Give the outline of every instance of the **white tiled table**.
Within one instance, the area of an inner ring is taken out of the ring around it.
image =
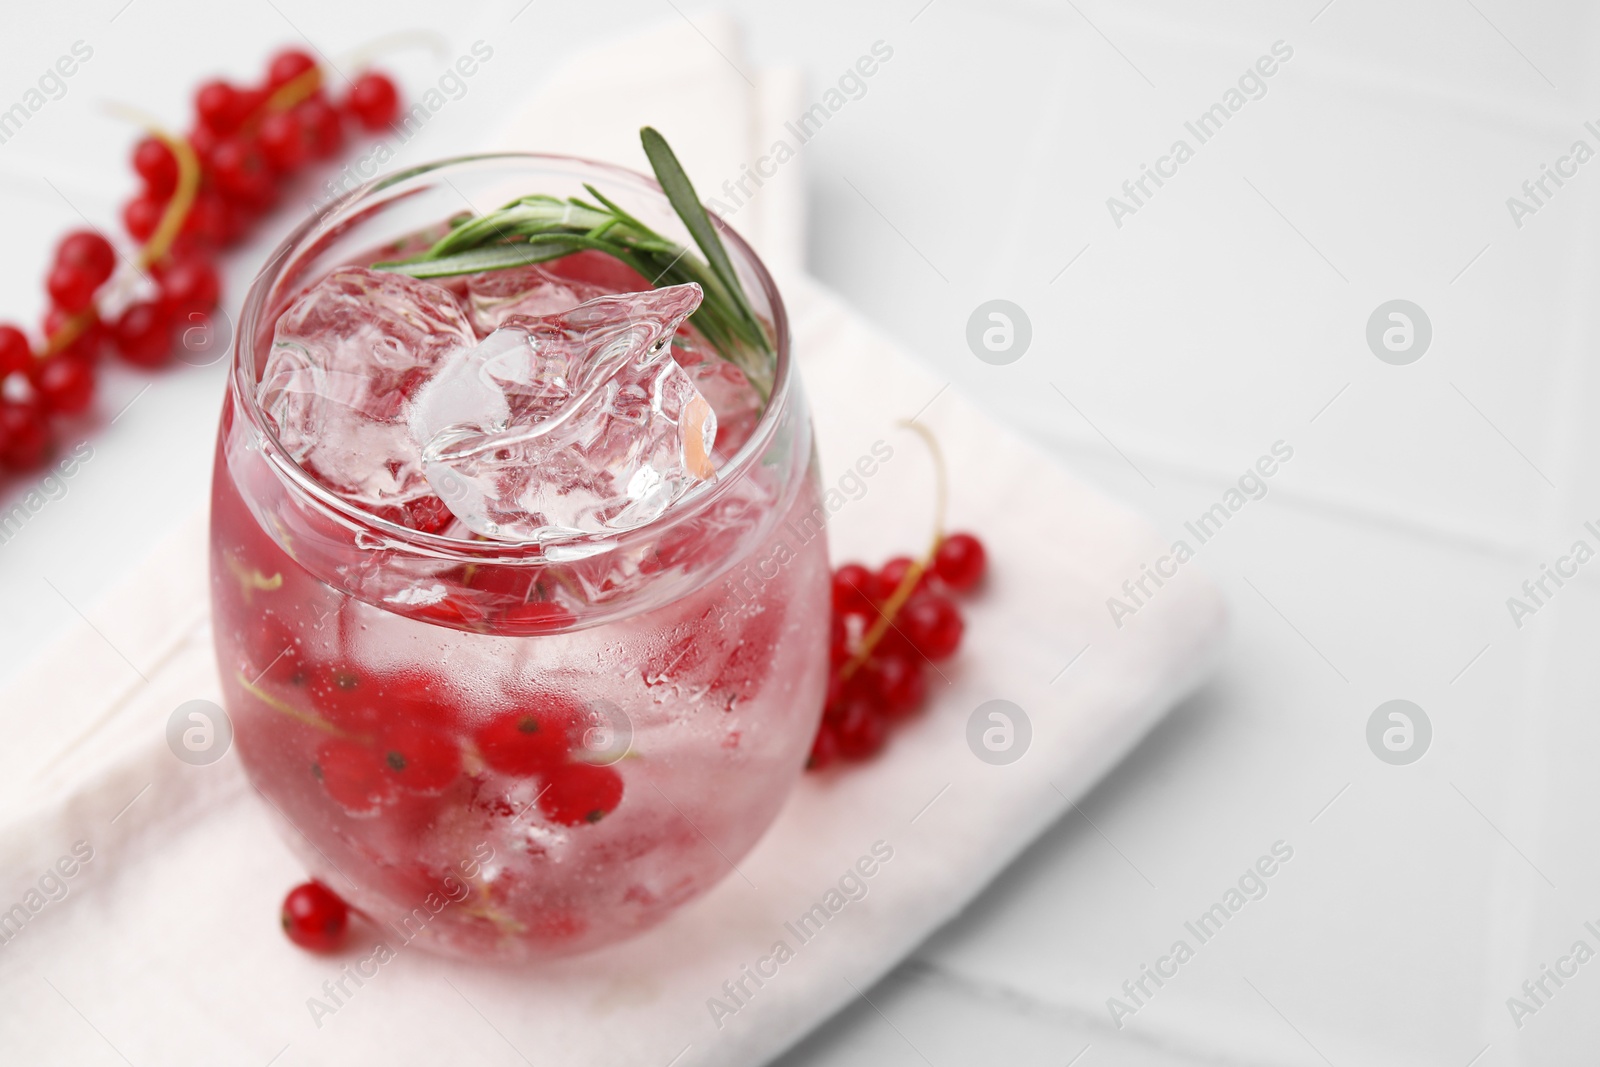
[[[791,1064],[1578,1064],[1600,1036],[1600,963],[1587,963],[1517,1029],[1505,1001],[1600,923],[1595,636],[1600,633],[1600,566],[1586,567],[1518,630],[1505,601],[1561,554],[1600,513],[1600,479],[1592,469],[1594,230],[1600,161],[1590,161],[1518,229],[1505,203],[1580,138],[1600,152],[1595,12],[1582,4],[1470,0],[1213,4],[924,0],[773,6],[738,2],[757,61],[802,63],[818,92],[880,38],[895,58],[808,146],[811,270],[953,382],[1054,448],[1061,458],[1148,512],[1175,539],[1277,440],[1295,455],[1197,556],[1233,598],[1237,626],[1221,672],[973,907],[858,1005],[788,1055]],[[95,55],[0,153],[8,314],[36,316],[39,269],[49,237],[83,213],[106,219],[127,185],[105,149],[127,136],[98,106],[114,98],[173,115],[199,73],[252,68],[264,43],[304,34],[335,54],[388,26],[436,26],[458,44],[486,37],[505,55],[417,144],[418,158],[472,147],[516,81],[539,77],[541,57],[627,25],[681,17],[659,0],[567,5],[552,0],[383,4],[383,16],[290,0],[229,8],[153,0],[102,0],[92,12],[31,6],[0,40],[0,109],[79,38]],[[221,369],[157,378],[111,377],[108,413],[134,401],[116,423],[87,431],[95,457],[0,550],[0,678],[28,661],[204,498]],[[1279,839],[1295,854],[1218,935],[1117,1030],[1106,1005]],[[1205,111],[1280,39],[1294,56],[1119,229],[1105,204]],[[1367,750],[1365,724],[1378,703],[1403,696],[1426,709],[1435,735],[1420,763],[1390,767]],[[996,296],[1027,309],[1033,347],[1009,367],[980,363],[963,340],[969,312]],[[1412,366],[1380,363],[1364,340],[1371,311],[1395,297],[1415,301],[1433,322],[1432,347]],[[243,291],[250,253],[236,257],[228,291]]]

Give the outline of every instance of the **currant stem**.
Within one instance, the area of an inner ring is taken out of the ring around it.
[[[303,711],[282,700],[256,685],[241,672],[237,676],[237,680],[250,694],[270,707],[292,718],[337,737],[344,738],[351,736],[343,730],[314,714]]]
[[[227,567],[240,584],[242,598],[246,604],[250,604],[255,591],[271,592],[281,588],[284,581],[282,573],[275,573],[269,577],[265,575],[257,568],[248,568],[231,552],[226,552],[224,556]]]
[[[947,467],[937,440],[930,430],[914,421],[903,421],[902,426],[917,433],[929,449],[935,472],[935,495],[934,528],[930,546],[923,557],[913,562],[890,597],[880,610],[880,618],[868,629],[857,652],[840,670],[840,680],[847,680],[867,662],[873,650],[889,630],[900,610],[910,598],[923,576],[931,566],[944,537],[948,495]]]
[[[187,139],[176,137],[163,130],[152,128],[152,134],[162,140],[174,154],[179,170],[176,188],[151,239],[146,244],[140,255],[140,265],[147,267],[159,261],[169,249],[180,232],[194,203],[201,179],[199,162]]]
[[[159,261],[169,249],[181,230],[196,197],[201,177],[199,162],[187,140],[174,135],[162,127],[158,121],[144,113],[124,105],[112,104],[109,109],[116,115],[141,126],[152,136],[162,141],[173,154],[179,171],[175,190],[154,233],[142,248],[137,265],[142,269]]]

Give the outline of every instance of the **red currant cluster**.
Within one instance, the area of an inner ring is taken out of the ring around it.
[[[214,256],[240,239],[276,203],[279,183],[309,161],[328,157],[341,148],[347,118],[374,132],[386,128],[398,114],[399,100],[393,81],[375,71],[362,74],[337,106],[326,99],[320,67],[303,51],[285,50],[274,57],[260,87],[237,87],[221,80],[205,83],[195,95],[196,124],[184,139],[154,133],[136,144],[132,161],[143,188],[122,210],[124,226],[140,247],[135,271],[128,271],[127,286],[111,285],[118,255],[107,238],[91,230],[70,232],[59,244],[45,283],[51,306],[43,321],[43,343],[37,351],[17,326],[0,324],[0,467],[21,470],[38,466],[48,457],[53,443],[51,419],[84,413],[94,396],[97,359],[108,349],[139,368],[157,368],[169,360],[181,331],[198,328],[210,339],[209,317],[221,294]]]
[[[574,698],[550,690],[527,690],[490,714],[469,713],[469,701],[448,689],[444,679],[417,668],[381,674],[350,666],[305,662],[293,643],[283,647],[258,683],[244,683],[256,699],[310,727],[316,738],[306,755],[307,782],[353,818],[388,818],[397,826],[434,825],[446,810],[480,811],[497,818],[518,819],[534,808],[551,823],[574,828],[598,823],[623,803],[624,779],[613,765],[589,762],[588,736],[598,719]],[[337,949],[345,933],[347,905],[325,886],[314,882],[296,887],[285,900],[280,920],[291,941],[314,952]],[[525,780],[535,797],[526,810],[516,811],[509,798],[517,780]]]
[[[961,613],[948,594],[969,592],[981,580],[987,563],[983,544],[972,534],[956,533],[939,539],[929,559],[920,563],[904,556],[891,559],[875,572],[856,562],[837,567],[832,577],[831,672],[824,716],[808,762],[808,770],[822,769],[838,759],[860,762],[883,748],[891,726],[919,711],[927,692],[924,663],[946,659],[958,649],[965,629]]]
[[[415,668],[381,676],[349,665],[301,663],[293,641],[287,641],[263,679],[283,696],[250,686],[262,701],[321,730],[325,735],[308,770],[330,798],[351,815],[369,816],[408,797],[437,797],[459,782],[471,792],[483,777],[473,768],[485,768],[512,778],[534,779],[539,788],[538,809],[551,822],[571,826],[597,822],[616,808],[622,799],[623,780],[613,767],[585,761],[585,737],[597,724],[595,715],[575,699],[555,691],[528,691],[474,726],[468,724],[468,703],[442,679]]]
[[[207,82],[197,90],[194,101],[196,121],[184,144],[199,166],[200,182],[175,244],[222,248],[242,237],[253,221],[276,204],[279,183],[311,161],[329,158],[343,147],[346,118],[375,133],[388,128],[398,114],[399,98],[394,82],[379,72],[362,73],[337,106],[326,97],[322,70],[308,53],[292,49],[278,53],[270,62],[264,83],[256,87],[238,87],[220,79]],[[146,243],[156,236],[180,182],[180,158],[163,138],[146,138],[135,148],[134,165],[145,186],[123,209],[124,226],[135,240]]]

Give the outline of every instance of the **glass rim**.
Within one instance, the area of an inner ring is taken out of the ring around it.
[[[262,447],[261,454],[292,494],[338,520],[383,535],[391,549],[404,548],[420,556],[465,562],[536,566],[653,542],[669,530],[700,515],[733,487],[765,454],[791,401],[794,379],[786,308],[779,289],[761,258],[728,222],[708,208],[707,212],[735,263],[742,259],[770,304],[774,354],[773,384],[753,433],[713,477],[693,489],[653,521],[625,530],[581,534],[543,541],[468,540],[427,533],[390,521],[336,494],[318,482],[285,451],[259,402],[255,364],[258,330],[269,297],[298,250],[304,249],[319,231],[336,231],[341,219],[376,195],[424,175],[463,165],[499,161],[601,172],[615,182],[629,185],[670,203],[655,178],[619,165],[557,153],[493,152],[448,157],[376,178],[340,195],[302,222],[279,244],[250,284],[241,308],[229,373],[230,390]],[[551,559],[549,548],[590,549],[564,553],[559,560]]]

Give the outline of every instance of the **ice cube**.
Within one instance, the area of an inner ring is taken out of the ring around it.
[[[596,286],[556,276],[540,264],[485,272],[470,276],[466,281],[468,309],[473,324],[480,334],[486,334],[498,328],[513,315],[544,317],[572,309],[580,304],[603,295],[605,291]]]
[[[288,454],[328,487],[353,502],[375,507],[402,504],[432,492],[422,469],[422,453],[406,427],[407,398],[431,376],[433,367],[450,353],[471,348],[477,339],[457,299],[442,287],[398,274],[348,267],[336,270],[310,288],[279,318],[259,387],[260,401]]]
[[[714,473],[710,458],[716,435],[716,414],[672,355],[672,337],[703,297],[699,286],[690,284],[596,298],[565,312],[541,318],[514,316],[477,346],[450,354],[431,381],[416,393],[410,409],[410,430],[432,488],[467,527],[488,538],[523,541],[630,528],[653,520],[691,488]]]

